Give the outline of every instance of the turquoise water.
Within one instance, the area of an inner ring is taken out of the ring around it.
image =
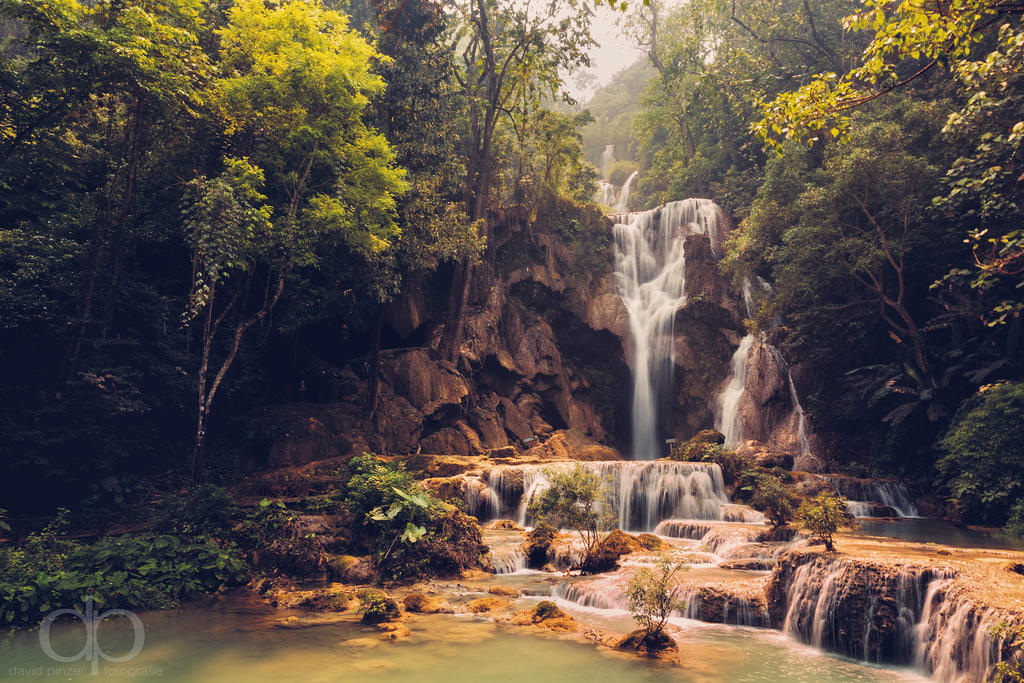
[[[227,681],[299,683],[355,682],[480,683],[527,681],[531,683],[636,683],[661,681],[812,682],[921,680],[910,672],[866,666],[802,647],[776,632],[687,623],[673,633],[679,643],[681,666],[672,667],[564,637],[542,636],[522,628],[503,626],[471,616],[419,615],[406,622],[413,633],[407,640],[383,642],[376,630],[351,622],[297,629],[275,628],[275,621],[294,612],[272,609],[244,594],[194,604],[180,611],[144,613],[145,643],[139,655],[127,663],[98,662],[98,675],[92,676],[90,662],[55,663],[41,650],[38,632],[19,632],[0,638],[0,681],[134,680],[166,683]],[[131,648],[132,632],[126,620],[103,623],[98,634],[103,651],[115,657]],[[81,624],[58,624],[53,627],[50,640],[57,654],[69,655],[82,648],[85,637]],[[586,615],[588,620],[624,632],[630,625],[627,618],[609,613]]]
[[[1024,539],[1006,536],[990,531],[955,526],[951,523],[941,519],[917,518],[883,519],[863,518],[858,520],[861,528],[850,531],[855,534],[891,538],[922,543],[933,543],[963,548],[984,548],[1014,550],[1024,550]]]

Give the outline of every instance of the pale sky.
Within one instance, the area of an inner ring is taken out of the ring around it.
[[[577,83],[575,73],[566,79],[566,88],[578,102],[584,104],[591,98],[596,88],[608,83],[616,73],[637,61],[644,53],[634,45],[632,41],[624,36],[615,22],[624,20],[624,13],[613,9],[603,2],[595,11],[592,27],[592,36],[599,45],[590,51],[591,67],[585,71],[591,74],[597,79],[597,84],[583,86]]]

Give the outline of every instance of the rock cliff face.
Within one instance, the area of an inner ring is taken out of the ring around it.
[[[535,221],[514,215],[493,217],[491,256],[478,266],[465,323],[465,338],[457,365],[440,359],[434,350],[441,333],[442,310],[431,310],[422,291],[404,295],[393,303],[384,320],[399,342],[381,353],[379,400],[372,420],[366,414],[365,402],[368,391],[366,359],[330,371],[332,401],[288,406],[267,417],[277,427],[267,465],[294,465],[365,450],[394,454],[422,453],[470,456],[504,448],[503,456],[526,451],[569,429],[573,440],[614,447],[628,439],[625,398],[618,389],[630,383],[620,338],[624,331],[625,312],[612,287],[609,222],[594,209],[559,203]]]
[[[633,438],[630,422],[632,378],[629,364],[635,342],[614,267],[612,222],[591,208],[556,202],[533,218],[515,214],[492,216],[488,255],[477,267],[465,322],[465,338],[457,364],[441,360],[435,350],[442,332],[441,290],[408,291],[391,304],[384,317],[389,342],[381,354],[379,400],[372,420],[367,414],[368,375],[366,358],[323,370],[330,388],[325,402],[284,406],[266,418],[274,427],[268,466],[294,465],[366,450],[399,455],[417,453],[472,456],[503,448],[504,457],[526,451],[561,431],[629,454]],[[727,232],[727,220],[720,218],[721,229],[705,235],[678,229],[684,256],[678,265],[685,282],[685,303],[675,312],[671,341],[674,353],[670,391],[657,399],[662,433],[656,437],[685,439],[715,423],[720,397],[736,367],[734,354],[744,334],[745,296],[719,272],[717,252]],[[758,339],[743,362],[743,394],[737,410],[746,439],[756,440],[755,450],[798,457],[801,449],[788,369],[775,347]],[[679,214],[670,207],[653,212],[656,218]]]

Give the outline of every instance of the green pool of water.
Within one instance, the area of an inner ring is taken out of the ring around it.
[[[851,532],[856,534],[896,539],[922,543],[933,543],[964,548],[984,548],[1014,550],[1024,550],[1024,538],[1010,537],[990,531],[960,527],[941,519],[917,518],[883,519],[863,518],[858,520],[860,527]]]
[[[350,623],[299,629],[276,628],[274,622],[290,612],[274,610],[243,594],[189,606],[184,611],[144,613],[145,643],[141,653],[127,663],[98,662],[98,676],[92,675],[90,661],[60,663],[49,659],[40,646],[38,631],[20,632],[0,637],[0,681],[117,680],[211,683],[221,681],[294,683],[361,682],[472,683],[493,682],[567,683],[695,681],[745,681],[798,682],[921,680],[911,672],[865,666],[803,647],[774,632],[686,623],[674,634],[680,645],[682,666],[674,668],[583,642],[530,633],[471,617],[438,615],[415,617],[408,623],[414,634],[404,641],[384,642],[373,629]],[[131,629],[125,620],[102,624],[98,636],[103,651],[115,657],[131,648]],[[50,637],[54,651],[66,656],[83,648],[85,634],[81,624],[55,624]],[[630,627],[627,617],[607,613],[587,615],[587,620],[622,631]]]

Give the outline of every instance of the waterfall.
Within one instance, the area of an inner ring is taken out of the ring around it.
[[[1015,617],[1003,611],[977,604],[958,586],[955,572],[946,568],[888,567],[842,559],[831,560],[815,555],[794,558],[786,555],[773,574],[768,592],[770,600],[782,598],[783,631],[804,643],[866,661],[913,665],[928,673],[937,681],[981,683],[1001,658],[1001,644],[993,641],[990,628],[1002,621],[1013,622]]]
[[[746,373],[747,360],[755,340],[754,335],[747,334],[741,341],[739,346],[732,356],[730,376],[725,388],[718,397],[718,410],[716,411],[715,428],[725,436],[725,448],[734,449],[743,443],[745,433],[742,415],[740,411],[741,401],[745,393]]]
[[[608,178],[610,169],[614,162],[614,144],[607,144],[601,156],[601,169],[602,175],[606,178]]]
[[[616,211],[620,214],[625,214],[629,212],[629,201],[633,185],[638,175],[638,171],[634,171],[626,180],[619,195],[618,201],[616,205]]]
[[[875,516],[876,508],[880,506],[890,508],[901,517],[918,517],[918,512],[908,488],[904,484],[894,481],[882,481],[833,475],[822,475],[823,478],[841,494],[848,499],[848,508],[855,517]]]
[[[608,488],[607,502],[617,520],[618,527],[624,530],[649,531],[666,519],[722,520],[730,507],[720,467],[716,464],[666,461],[645,462],[608,461],[602,462],[558,463],[547,465],[497,466],[489,472],[488,481],[502,503],[501,513],[516,518],[523,527],[529,523],[528,506],[533,497],[550,485],[544,473],[549,468],[567,470],[578,465],[601,478]]]
[[[599,189],[595,196],[595,201],[606,206],[616,206],[616,195],[615,186],[609,182],[602,179],[599,183]]]
[[[760,348],[768,352],[775,360],[784,373],[795,423],[797,455],[808,456],[811,451],[805,416],[791,372],[789,364],[778,349],[767,342],[766,337],[763,333],[759,337],[749,334],[743,337],[732,357],[730,374],[723,390],[718,394],[714,408],[715,428],[725,436],[725,448],[734,449],[743,444],[747,436],[741,409],[743,399],[746,393],[747,367],[751,354]],[[754,311],[754,301],[750,279],[744,281],[743,296],[747,316],[752,318]],[[759,277],[758,282],[765,291],[771,291],[770,285]],[[768,434],[760,434],[760,439],[766,439]]]
[[[633,458],[637,460],[657,458],[662,453],[658,417],[659,397],[669,390],[674,369],[674,322],[677,310],[685,304],[684,240],[690,234],[707,234],[716,253],[721,247],[725,230],[719,207],[707,199],[687,199],[632,216],[632,223],[615,225],[615,278],[618,292],[628,313],[631,339],[630,351],[633,374],[633,406],[632,410]]]

